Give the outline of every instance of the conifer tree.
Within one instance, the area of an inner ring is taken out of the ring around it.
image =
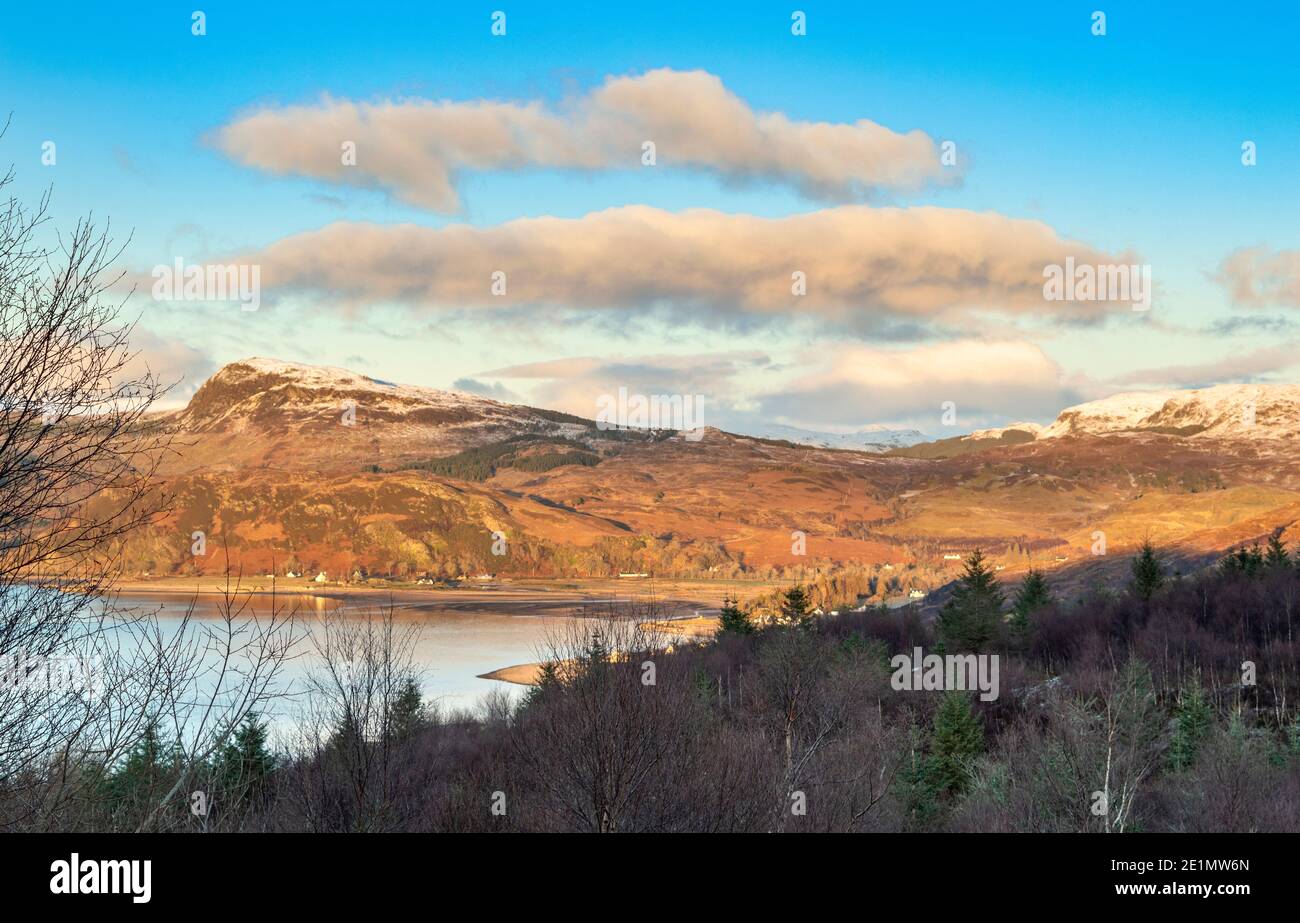
[[[998,637],[1002,619],[1001,611],[1004,599],[992,571],[987,566],[981,551],[975,550],[965,563],[965,572],[951,598],[940,613],[939,620],[940,632],[947,648],[953,651],[980,651],[994,643]]]
[[[1030,569],[1023,579],[1012,605],[1013,614],[1011,621],[1014,630],[1021,640],[1028,634],[1030,617],[1032,613],[1052,603],[1052,594],[1042,572],[1036,569]]]
[[[720,613],[720,633],[748,634],[753,632],[754,627],[746,613],[739,608],[738,600],[734,598],[726,598]]]
[[[811,621],[810,609],[811,605],[805,588],[799,584],[788,589],[782,597],[780,609],[780,619],[783,624],[798,627],[806,627]]]
[[[1135,594],[1143,600],[1149,600],[1163,585],[1166,579],[1164,569],[1151,542],[1148,540],[1143,542],[1138,555],[1132,560],[1132,581],[1131,586]]]
[[[1274,533],[1269,540],[1265,556],[1265,563],[1271,569],[1282,569],[1290,566],[1291,562],[1290,556],[1278,533]]]
[[[390,706],[390,729],[392,737],[397,740],[408,740],[424,723],[427,716],[419,684],[414,677],[407,676],[400,684]]]
[[[217,777],[227,784],[244,784],[255,783],[266,777],[275,768],[275,759],[268,747],[268,726],[256,713],[249,713],[223,746],[217,756]]]
[[[934,719],[928,774],[929,781],[940,795],[952,797],[961,794],[969,784],[971,764],[984,750],[984,734],[982,725],[972,711],[968,697],[963,691],[951,690],[944,695]]]
[[[1175,725],[1169,752],[1170,767],[1177,772],[1190,768],[1194,763],[1201,744],[1210,733],[1213,717],[1198,680],[1194,680],[1181,691],[1175,711]]]

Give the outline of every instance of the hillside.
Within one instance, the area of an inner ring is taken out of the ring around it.
[[[879,453],[825,448],[709,430],[696,442],[669,432],[606,432],[580,418],[459,393],[385,382],[346,371],[253,358],[226,366],[198,390],[187,407],[162,419],[177,441],[160,486],[175,496],[169,514],[130,541],[125,560],[136,574],[218,573],[226,553],[248,572],[324,570],[331,579],[357,573],[444,577],[483,572],[531,575],[607,576],[619,572],[725,576],[766,575],[829,561],[860,565],[897,589],[941,586],[958,565],[945,557],[982,546],[1012,575],[1029,566],[1107,572],[1123,565],[1119,554],[1150,536],[1192,564],[1300,519],[1300,471],[1288,452],[1300,412],[1300,387],[1228,386],[1200,391],[1123,395],[1066,409],[1046,430],[1027,423]],[[193,530],[204,531],[211,553],[199,559],[189,553]],[[1090,554],[1096,531],[1104,532],[1111,552],[1104,558]],[[1253,426],[1237,421],[1251,401],[1256,409]],[[506,538],[506,554],[492,554],[494,535]]]

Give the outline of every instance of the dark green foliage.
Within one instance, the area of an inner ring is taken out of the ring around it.
[[[739,608],[738,601],[734,598],[725,599],[720,614],[720,633],[748,634],[753,632],[754,627],[746,613]]]
[[[1198,681],[1194,681],[1182,690],[1174,712],[1175,724],[1169,751],[1170,767],[1176,771],[1188,769],[1194,764],[1201,745],[1212,729],[1213,715]]]
[[[259,783],[275,769],[276,761],[268,746],[267,726],[257,714],[250,713],[234,731],[230,738],[220,750],[214,761],[217,779],[224,785],[246,785]]]
[[[133,812],[167,791],[179,767],[177,748],[173,742],[162,739],[156,722],[150,721],[145,727],[141,736],[120,765],[110,771],[104,782],[105,796],[116,811]]]
[[[929,736],[928,753],[922,754],[915,740],[912,754],[900,769],[896,786],[913,828],[924,829],[940,817],[947,808],[966,791],[971,781],[974,762],[985,750],[983,726],[972,710],[966,693],[953,690],[945,693],[935,714]]]
[[[1290,567],[1291,563],[1290,556],[1278,533],[1274,533],[1269,540],[1265,556],[1265,563],[1270,569]]]
[[[928,771],[931,783],[940,796],[954,797],[964,792],[969,782],[973,762],[984,750],[984,730],[979,720],[973,713],[966,693],[954,690],[945,693],[934,719]]]
[[[452,455],[410,465],[412,469],[426,470],[438,475],[463,480],[482,481],[491,477],[501,468],[514,468],[531,472],[543,472],[563,465],[574,464],[593,466],[600,463],[600,457],[589,451],[583,443],[559,437],[548,438],[524,435],[515,437],[494,444],[466,450]],[[579,451],[570,452],[550,451],[523,455],[532,446],[568,446]]]
[[[992,571],[987,566],[981,551],[975,550],[965,563],[965,572],[953,594],[939,616],[940,634],[950,652],[977,652],[987,648],[996,642],[1000,632],[1004,599]]]
[[[939,796],[934,784],[928,757],[921,749],[919,732],[912,728],[912,748],[895,777],[895,790],[905,812],[909,828],[913,830],[927,830],[939,816],[941,807]]]
[[[562,680],[557,664],[551,661],[546,661],[541,664],[536,681],[524,694],[523,701],[525,708],[535,706],[553,694],[558,694],[562,688]]]
[[[520,470],[530,472],[542,472],[566,465],[578,465],[590,467],[597,465],[601,460],[598,455],[588,452],[548,452],[546,453],[513,458],[507,466]]]
[[[799,627],[803,627],[809,624],[811,620],[811,604],[806,589],[800,585],[796,585],[785,592],[781,600],[779,620],[782,624]]]
[[[1030,616],[1036,611],[1052,603],[1053,599],[1050,589],[1042,572],[1032,568],[1023,579],[1012,605],[1012,627],[1021,640],[1028,634],[1030,624]]]
[[[1242,547],[1224,557],[1220,563],[1220,567],[1227,573],[1234,573],[1253,578],[1263,573],[1265,566],[1265,559],[1264,554],[1258,546]]]
[[[1148,601],[1164,584],[1166,580],[1164,568],[1150,540],[1143,542],[1138,555],[1134,557],[1131,567],[1132,575],[1131,589],[1140,598]]]
[[[395,740],[406,740],[413,736],[428,721],[420,686],[414,677],[406,677],[399,686],[390,705],[390,733]]]

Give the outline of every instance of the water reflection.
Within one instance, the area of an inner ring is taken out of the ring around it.
[[[394,601],[394,619],[403,626],[414,625],[418,632],[414,650],[415,667],[420,670],[425,698],[446,710],[476,708],[488,692],[495,689],[519,696],[523,687],[482,679],[478,676],[506,666],[538,660],[548,640],[573,621],[570,616],[551,614],[510,614],[500,611],[500,606],[477,608],[461,603],[450,609],[434,601]],[[293,693],[303,693],[307,672],[320,663],[311,639],[322,639],[325,619],[363,619],[367,610],[374,612],[389,602],[385,599],[346,600],[312,594],[288,596],[281,594],[276,601],[280,606],[297,606],[298,633],[303,636],[295,651],[300,655],[284,665],[281,677]],[[154,613],[165,635],[174,633],[191,607],[196,623],[219,618],[221,597],[145,594],[119,596],[117,607]],[[260,616],[270,612],[271,598],[268,594],[252,594],[251,602]],[[298,709],[287,702],[274,717],[277,725]]]

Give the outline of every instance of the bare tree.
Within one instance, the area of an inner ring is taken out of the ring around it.
[[[292,775],[290,797],[295,803],[300,817],[312,831],[375,831],[403,829],[414,809],[398,793],[399,754],[411,731],[411,716],[403,707],[403,693],[418,686],[419,675],[413,664],[414,648],[419,636],[418,624],[399,625],[392,602],[380,610],[350,611],[343,609],[325,615],[312,641],[318,664],[308,677],[306,710],[300,727],[297,750],[301,758]]]
[[[667,641],[653,629],[657,613],[652,603],[615,612],[613,607],[601,617],[579,620],[550,639],[545,659],[550,668],[535,699],[519,713],[512,729],[516,770],[511,781],[526,801],[516,809],[529,815],[521,821],[530,829],[558,829],[603,832],[674,829],[684,808],[678,776],[688,771],[702,742],[693,734],[689,680],[667,652]]]
[[[0,206],[0,829],[71,829],[88,822],[105,776],[161,717],[169,720],[189,765],[206,757],[234,718],[271,694],[271,679],[288,650],[277,619],[260,629],[239,616],[225,619],[225,644],[213,630],[164,632],[151,615],[116,605],[121,546],[130,534],[167,508],[154,476],[171,443],[149,411],[166,389],[129,348],[134,324],[118,320],[121,306],[104,299],[118,278],[111,267],[121,251],[90,219],[79,222],[68,236],[54,233],[47,223],[48,193],[33,210],[11,195]],[[156,825],[162,803],[150,806],[139,819]],[[12,183],[12,171],[0,180],[0,192]],[[236,661],[254,665],[242,674]]]

